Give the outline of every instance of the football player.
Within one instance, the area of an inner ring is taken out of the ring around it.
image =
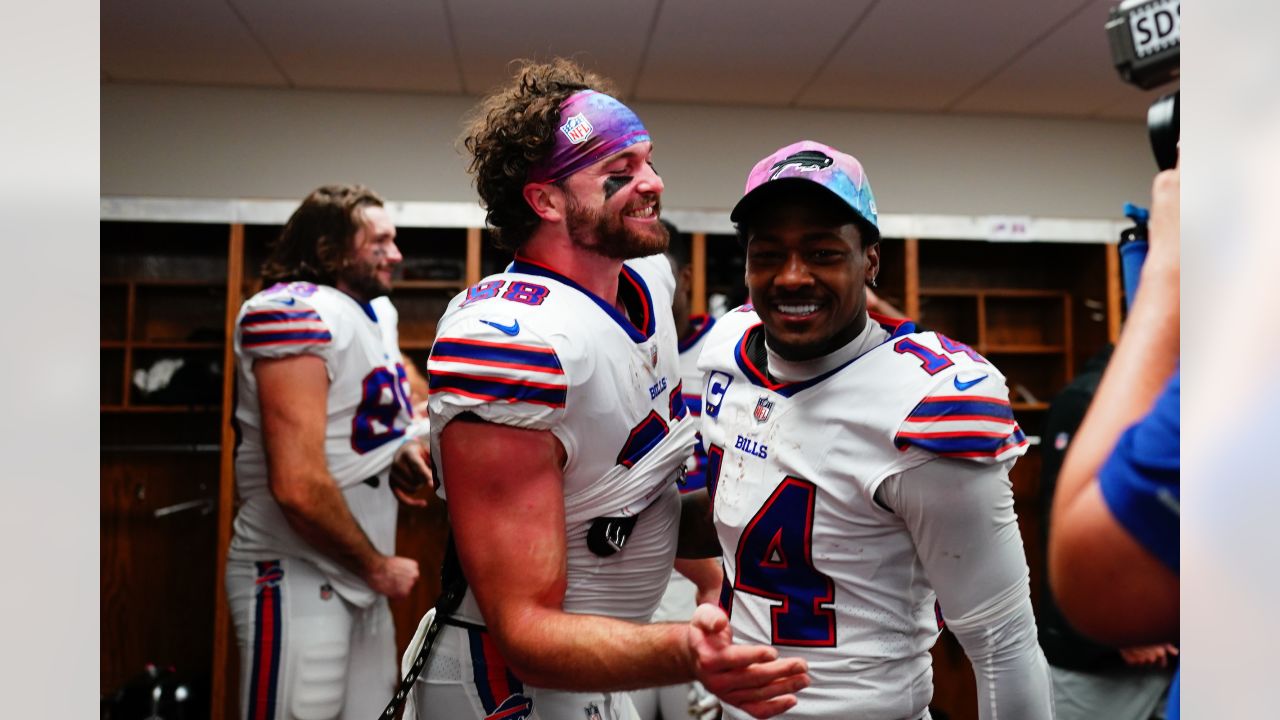
[[[807,659],[812,686],[800,692],[788,718],[856,717],[872,720],[927,719],[932,690],[931,652],[944,618],[974,664],[981,718],[1051,719],[1049,672],[1036,640],[1025,557],[1013,507],[1009,470],[1028,442],[1014,419],[1003,374],[971,348],[935,332],[915,332],[911,322],[867,315],[865,288],[879,272],[878,219],[872,190],[857,159],[820,143],[804,141],[781,148],[754,165],[732,217],[746,250],[746,281],[752,303],[718,319],[698,363],[706,374],[701,431],[708,455],[707,487],[726,575],[722,599],[736,641],[769,644]]]
[[[397,314],[388,297],[392,271],[401,260],[394,227],[378,195],[360,186],[324,186],[311,193],[291,216],[264,267],[264,289],[244,303],[237,320],[233,346],[238,363],[236,483],[241,504],[235,519],[226,572],[227,592],[241,654],[241,707],[244,718],[369,718],[379,712],[396,680],[395,639],[387,598],[405,598],[419,576],[417,561],[394,554],[398,497],[417,506],[426,502],[406,494],[430,479],[424,445],[413,439],[426,431],[413,413],[397,338]],[[416,475],[391,471],[398,452],[402,469],[416,468]]]
[[[625,690],[697,680],[756,717],[769,716],[788,708],[807,679],[801,660],[779,660],[773,647],[731,645],[724,613],[706,604],[689,623],[648,624],[673,566],[680,507],[676,482],[692,447],[695,427],[685,408],[671,308],[674,279],[664,256],[668,236],[658,221],[663,183],[653,167],[651,139],[636,114],[603,90],[602,81],[567,61],[522,66],[513,84],[482,101],[464,140],[489,224],[516,258],[507,271],[484,279],[455,298],[442,318],[428,363],[432,456],[437,460],[458,560],[468,587],[459,607],[445,615],[425,672],[412,690],[418,716],[458,718],[629,718],[634,710]]]

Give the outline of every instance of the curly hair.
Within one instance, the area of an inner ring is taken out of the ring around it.
[[[279,282],[303,281],[332,286],[336,283],[338,273],[345,265],[353,247],[355,235],[363,224],[362,208],[370,206],[383,207],[383,199],[372,190],[360,185],[325,185],[311,192],[293,213],[279,236],[272,244],[262,270],[264,288]]]
[[[604,93],[613,93],[608,81],[564,58],[556,58],[545,64],[523,59],[510,84],[486,97],[471,113],[461,142],[472,157],[468,168],[485,209],[487,224],[492,228],[495,244],[504,249],[515,251],[530,237],[540,220],[524,199],[523,192],[531,166],[553,150],[561,103],[572,94],[588,89]]]

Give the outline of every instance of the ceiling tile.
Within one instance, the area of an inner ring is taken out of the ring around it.
[[[664,3],[635,93],[639,100],[674,101],[768,105],[789,105],[798,90],[806,85],[872,0],[856,0],[834,3],[824,0],[792,0],[784,4],[772,0],[706,0],[698,2],[672,2]]]
[[[1110,51],[1104,28],[1113,0],[1094,0],[1084,10],[1072,17],[1024,55],[953,106],[955,111],[968,112],[1131,119],[1145,116],[1145,108],[1159,92],[1144,100],[1147,94],[1123,82],[1112,65]]]
[[[586,68],[604,74],[622,91],[632,87],[659,0],[637,0],[626,3],[594,3],[577,0],[548,0],[544,2],[513,3],[508,0],[453,0],[448,3],[463,64],[464,93],[483,94],[511,78],[510,61],[521,58],[548,59],[554,56],[572,57]]]
[[[1114,102],[1105,105],[1100,98],[1093,116],[1099,119],[1122,120],[1145,119],[1152,103],[1165,94],[1173,92],[1178,89],[1178,84],[1174,83],[1149,91],[1142,91],[1135,87],[1127,85],[1122,86],[1119,92],[1114,98]]]
[[[285,80],[230,7],[222,1],[176,2],[162,0],[106,0],[100,4],[101,36],[101,68],[114,81],[130,81],[267,86],[282,86]]]
[[[1102,25],[1112,0],[985,0],[981,3],[939,3],[934,0],[695,0],[642,0],[624,5],[549,0],[538,3],[514,3],[509,0],[385,0],[354,5],[333,0],[182,0],[108,0],[101,7],[101,79],[103,83],[151,82],[339,89],[477,95],[508,81],[514,58],[568,56],[611,79],[623,97],[646,101],[729,105],[1081,117],[1132,121],[1142,116],[1155,93],[1143,93],[1120,82],[1110,65]]]
[[[1078,6],[1081,0],[993,0],[977,3],[940,3],[935,0],[881,0],[820,75],[798,99],[797,105],[812,107],[893,110],[938,111],[994,71]]]
[[[353,4],[344,0],[276,0],[272,2],[232,1],[291,81],[301,88],[343,88],[444,93],[461,93],[461,83],[448,30],[443,0],[390,0]]]

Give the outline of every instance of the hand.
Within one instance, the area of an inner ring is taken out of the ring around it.
[[[1119,651],[1126,664],[1137,667],[1154,666],[1165,668],[1169,666],[1171,657],[1178,655],[1179,651],[1177,647],[1171,644],[1159,644],[1155,645],[1123,648]]]
[[[1148,262],[1154,261],[1161,267],[1178,270],[1180,263],[1180,165],[1175,168],[1158,173],[1155,177],[1152,188],[1152,205],[1148,231],[1149,241]]]
[[[435,489],[434,477],[431,467],[429,446],[420,439],[416,438],[407,441],[398,449],[390,471],[390,485],[394,494],[402,503],[415,507],[425,507],[428,503],[427,499],[413,496],[416,492],[424,486],[431,490]]]
[[[419,567],[416,560],[398,556],[380,556],[364,579],[373,590],[392,599],[399,599],[407,596],[419,577]]]
[[[756,718],[768,718],[794,707],[797,701],[794,693],[808,686],[807,665],[801,658],[779,659],[775,648],[767,646],[733,645],[727,617],[721,609],[708,603],[698,606],[690,623],[689,643],[695,660],[695,676],[706,688],[727,703],[736,706]]]

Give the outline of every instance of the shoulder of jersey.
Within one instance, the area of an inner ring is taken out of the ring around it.
[[[382,296],[373,300],[370,304],[373,308],[377,316],[381,320],[389,320],[394,324],[398,323],[398,309],[395,307],[394,302],[390,297]]]
[[[1024,453],[1029,443],[1014,417],[1004,376],[999,370],[967,346],[933,332],[911,333],[903,338],[916,342],[923,348],[918,355],[899,346],[894,349],[900,356],[923,369],[921,399],[903,421],[895,437],[895,443],[900,448],[914,446],[944,457],[969,459],[984,462],[998,462]]]
[[[711,328],[708,332],[708,342],[721,341],[730,337],[736,342],[750,328],[762,322],[751,304],[745,304],[727,312],[715,320]]]
[[[329,345],[334,339],[334,331],[325,318],[333,308],[326,292],[337,292],[329,288],[306,283],[277,284],[260,292],[244,303],[237,321],[237,329],[243,349],[250,352],[280,352]]]
[[[545,313],[534,312],[539,308],[510,303],[487,307],[482,304],[458,308],[458,314],[442,325],[432,348],[428,363],[428,383],[432,393],[451,393],[478,400],[501,402],[521,402],[563,408],[567,395],[566,360],[550,340]]]
[[[697,363],[698,369],[703,371],[722,367],[727,362],[726,357],[731,357],[733,351],[748,329],[760,323],[759,317],[750,305],[745,305],[728,312],[716,319],[702,341]]]

